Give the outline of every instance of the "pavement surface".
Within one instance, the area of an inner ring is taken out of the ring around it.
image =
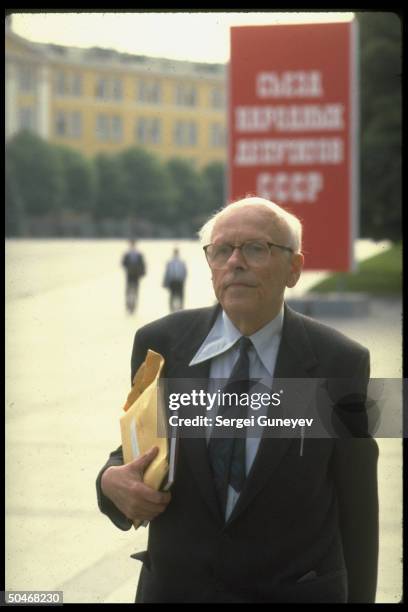
[[[121,256],[127,245],[121,241],[6,241],[6,556],[6,590],[63,590],[65,603],[125,603],[133,600],[141,564],[129,555],[146,547],[147,529],[120,532],[97,509],[94,480],[108,453],[120,444],[119,416],[130,386],[130,355],[134,333],[138,327],[168,313],[168,293],[161,287],[165,263],[175,246],[173,241],[141,241],[140,246],[146,257],[148,272],[141,284],[138,311],[130,317],[124,309],[124,276],[119,264]],[[397,603],[401,598],[402,572],[402,444],[400,439],[380,438],[379,484],[380,488],[380,557],[377,602]],[[351,318],[327,318],[326,322],[359,341],[371,350],[372,376],[391,379],[402,377],[401,301],[372,299],[369,316]],[[188,261],[189,273],[186,288],[186,308],[204,306],[214,302],[209,272],[196,241],[178,241],[182,256]],[[294,293],[300,295],[323,274],[306,273]]]

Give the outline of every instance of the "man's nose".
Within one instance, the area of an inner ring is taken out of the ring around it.
[[[242,253],[242,250],[238,247],[234,247],[234,249],[229,258],[227,261],[227,265],[230,267],[234,268],[239,267],[246,268],[247,266],[246,262]]]

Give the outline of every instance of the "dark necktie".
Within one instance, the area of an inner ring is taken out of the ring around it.
[[[225,515],[228,490],[228,485],[232,486],[237,493],[241,492],[246,476],[246,438],[242,433],[246,430],[240,429],[241,437],[233,437],[235,429],[229,427],[230,436],[226,438],[212,436],[208,446],[210,462],[212,469],[216,488],[222,510]],[[248,392],[250,387],[248,350],[252,345],[251,339],[243,336],[239,341],[239,357],[224,388],[224,393],[235,393],[240,394]],[[238,405],[220,406],[218,414],[226,418],[245,417],[247,407]]]

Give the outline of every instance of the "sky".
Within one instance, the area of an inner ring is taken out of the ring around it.
[[[95,46],[114,49],[121,52],[180,60],[215,63],[224,63],[229,61],[229,27],[235,25],[271,25],[281,23],[293,23],[350,20],[354,14],[349,12],[303,13],[294,11],[283,13],[274,11],[264,12],[218,12],[214,11],[200,12],[130,12],[126,13],[114,12],[60,12],[37,12],[33,13],[21,12],[12,14],[12,30],[17,34],[34,42],[51,43],[67,46],[88,47]]]

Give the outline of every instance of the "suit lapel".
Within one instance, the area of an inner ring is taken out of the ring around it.
[[[199,387],[207,389],[210,370],[210,360],[193,366],[188,365],[208,334],[217,317],[220,308],[218,304],[215,308],[209,309],[204,317],[198,317],[196,322],[188,328],[174,348],[174,362],[168,365],[167,373],[168,379],[183,379],[196,381],[189,385],[190,389]],[[216,519],[220,521],[221,517],[214,482],[209,463],[205,427],[194,427],[193,431],[195,438],[183,437],[181,441],[186,461],[196,481],[197,486],[205,502]],[[191,408],[182,406],[178,412],[180,417],[191,417]]]
[[[280,347],[278,354],[274,376],[275,379],[284,378],[309,377],[317,364],[317,360],[312,347],[301,317],[291,309],[285,305],[285,311],[284,322]]]
[[[286,378],[310,378],[317,363],[315,356],[301,318],[293,311],[285,305],[285,313],[281,341],[275,368],[272,392],[277,391],[278,380]],[[229,520],[231,521],[241,514],[254,497],[265,486],[282,459],[292,441],[292,438],[272,438],[264,436],[261,440],[257,454],[241,494]],[[268,416],[273,417],[273,407],[270,407]]]

